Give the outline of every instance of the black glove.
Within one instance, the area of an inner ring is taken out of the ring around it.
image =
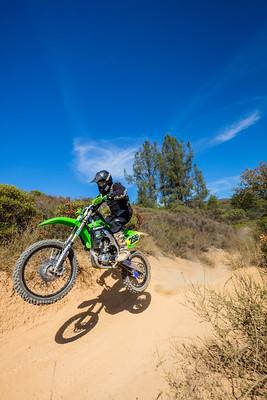
[[[94,212],[97,210],[97,206],[93,204],[91,204],[90,207],[93,213]]]
[[[113,193],[111,192],[109,193],[105,196],[107,200],[112,200],[113,198]]]

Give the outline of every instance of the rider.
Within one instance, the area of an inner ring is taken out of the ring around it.
[[[126,188],[122,184],[117,182],[113,183],[112,177],[110,173],[106,170],[102,170],[97,172],[94,178],[91,182],[97,183],[99,191],[103,196],[106,196],[106,202],[110,209],[111,214],[106,218],[106,222],[110,225],[110,228],[119,246],[119,252],[117,260],[120,262],[128,258],[129,254],[130,254],[127,248],[122,230],[124,225],[129,221],[132,215],[132,210]]]

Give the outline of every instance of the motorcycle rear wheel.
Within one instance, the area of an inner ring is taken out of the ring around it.
[[[35,305],[52,304],[63,298],[72,288],[76,280],[78,268],[78,263],[73,250],[71,249],[63,265],[65,271],[62,276],[58,277],[52,274],[51,270],[56,258],[62,250],[64,246],[64,243],[58,240],[49,239],[37,242],[30,246],[22,253],[17,262],[13,274],[13,280],[15,289],[25,301]],[[44,259],[46,252],[50,252],[50,257]],[[37,285],[37,290],[35,289]]]
[[[151,268],[148,260],[141,251],[134,251],[128,258],[134,263],[138,263],[143,270],[143,274],[136,272],[138,276],[134,277],[132,272],[124,269],[122,271],[122,282],[125,287],[129,291],[133,293],[140,293],[144,291],[148,286],[150,282],[151,276]]]

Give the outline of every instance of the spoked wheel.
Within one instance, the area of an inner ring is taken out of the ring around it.
[[[136,251],[130,255],[129,259],[134,263],[140,267],[143,271],[142,273],[136,270],[132,271],[128,271],[122,270],[122,278],[123,284],[127,289],[133,293],[138,293],[142,292],[146,289],[149,284],[151,276],[151,268],[149,263],[146,257],[140,252]]]
[[[54,265],[64,246],[63,242],[56,240],[43,240],[32,245],[22,253],[16,265],[13,275],[14,287],[24,300],[30,303],[38,305],[41,304],[51,304],[63,298],[70,290],[73,286],[77,275],[77,271],[78,267],[77,260],[72,249],[71,249],[67,258],[64,262],[62,273],[57,275],[53,271]]]

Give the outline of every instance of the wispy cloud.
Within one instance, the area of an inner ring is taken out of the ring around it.
[[[257,110],[256,110],[245,117],[227,126],[214,136],[210,137],[204,137],[193,143],[193,146],[196,153],[200,152],[211,147],[224,143],[233,139],[241,132],[249,128],[255,124],[255,123],[261,119],[261,113]]]
[[[236,175],[234,176],[230,176],[222,178],[218,180],[212,181],[207,183],[207,186],[211,193],[214,194],[218,195],[220,197],[227,196],[231,195],[233,190],[237,185],[239,183],[240,177],[241,176]]]
[[[231,125],[226,128],[220,133],[213,138],[212,137],[211,144],[218,144],[226,142],[234,138],[237,134],[255,124],[261,117],[261,115],[259,111],[255,111],[248,116]]]
[[[125,147],[123,148],[116,145],[109,141],[89,141],[83,142],[78,139],[74,139],[74,163],[76,171],[80,174],[83,179],[87,181],[92,179],[97,171],[104,169],[109,170],[114,178],[122,178],[124,175],[124,168],[126,168],[127,172],[131,172],[135,152],[137,151],[137,147]]]

